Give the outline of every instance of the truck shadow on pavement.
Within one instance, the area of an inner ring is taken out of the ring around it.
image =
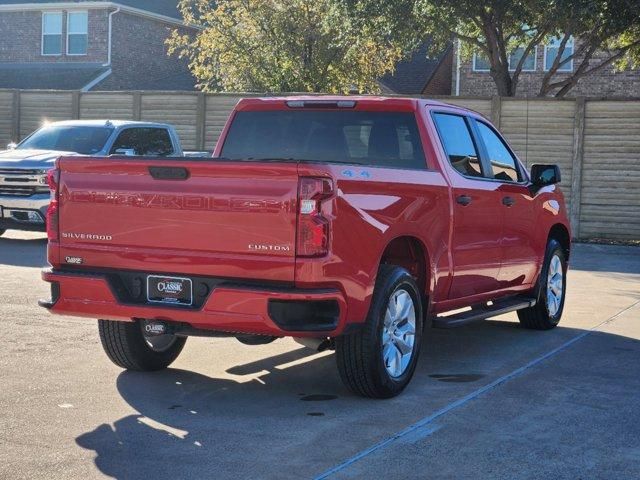
[[[302,366],[280,371],[276,366],[315,356],[315,352],[303,348],[228,369],[238,376],[250,375],[252,379],[241,383],[228,379],[209,377],[195,372],[172,368],[156,373],[122,372],[117,379],[117,389],[124,400],[141,414],[127,416],[116,421],[112,425],[104,424],[76,439],[79,446],[96,452],[95,465],[105,474],[118,479],[179,478],[244,478],[236,473],[246,468],[246,448],[257,441],[266,447],[272,441],[271,434],[282,439],[283,433],[279,429],[297,417],[300,431],[304,431],[305,423],[312,422],[321,409],[317,403],[304,402],[304,397],[316,395],[329,399],[347,395],[336,374],[333,355],[317,358]],[[254,471],[250,477],[263,478],[264,472]],[[303,380],[304,375],[309,375],[308,381]],[[303,381],[292,381],[292,376]]]
[[[238,378],[215,378],[190,371],[174,369],[153,373],[121,372],[116,381],[119,394],[137,412],[76,437],[78,446],[96,452],[95,464],[102,473],[118,479],[177,478],[309,478],[364,447],[368,446],[525,364],[580,334],[583,330],[560,327],[551,332],[526,331],[513,321],[487,321],[456,330],[432,330],[425,343],[414,380],[405,393],[395,399],[380,401],[360,398],[349,393],[340,382],[333,355],[320,355],[303,348],[226,369],[227,373]],[[637,340],[626,339],[635,350],[640,351]],[[309,458],[313,458],[321,467],[309,465]],[[402,413],[389,416],[390,411]]]
[[[22,267],[35,267],[39,268],[47,265],[47,241],[46,237],[42,238],[18,239],[0,237],[0,265],[4,265]]]

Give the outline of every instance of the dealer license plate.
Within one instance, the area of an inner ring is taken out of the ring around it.
[[[147,277],[147,298],[149,302],[161,303],[179,305],[191,306],[193,302],[192,281],[188,278],[151,275]]]

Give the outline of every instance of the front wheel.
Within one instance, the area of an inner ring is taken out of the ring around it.
[[[6,231],[5,229],[0,229],[0,236],[2,236]]]
[[[548,243],[543,266],[538,283],[538,293],[536,305],[517,312],[521,324],[526,328],[540,330],[548,330],[557,326],[562,315],[565,301],[567,264],[563,248],[556,239],[550,239]]]
[[[143,321],[127,322],[104,320],[98,320],[98,324],[101,342],[105,352],[112,362],[125,369],[139,371],[154,371],[167,368],[178,356],[185,345],[186,337],[180,337],[169,334],[150,336],[144,330]]]
[[[397,395],[407,386],[413,375],[417,363],[422,335],[423,317],[421,294],[414,278],[403,268],[390,265],[382,265],[379,270],[371,306],[366,322],[361,331],[336,338],[336,356],[339,373],[346,386],[359,395],[374,398],[389,398]]]

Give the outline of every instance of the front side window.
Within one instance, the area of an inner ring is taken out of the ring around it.
[[[545,63],[544,67],[545,71],[550,70],[557,56],[558,56],[562,39],[557,37],[550,39],[545,47]],[[565,45],[565,48],[560,59],[560,63],[574,54],[574,40],[572,36]],[[560,72],[573,72],[573,58],[559,67],[557,71]]]
[[[492,129],[482,122],[477,122],[478,130],[481,139],[486,149],[491,166],[493,178],[503,181],[514,182],[518,182],[520,178],[518,172],[515,159],[507,148],[504,143]]]
[[[85,10],[84,12],[69,12],[67,20],[67,55],[87,55],[88,33],[88,14]]]
[[[111,150],[110,154],[130,154],[138,156],[168,156],[174,153],[172,142],[168,130],[161,128],[128,128],[121,132],[118,136]]]
[[[286,159],[315,162],[358,164],[370,166],[418,169],[426,169],[426,164],[414,113],[400,112],[381,112],[327,109],[323,110],[285,110],[236,112],[221,152],[222,157],[238,160]]]
[[[438,113],[434,113],[434,120],[445,151],[452,166],[464,176],[477,177],[483,177],[481,166],[479,160],[478,154],[466,121],[462,116],[450,114]]]
[[[42,15],[42,55],[62,55],[62,28],[63,18],[61,12],[44,12]]]

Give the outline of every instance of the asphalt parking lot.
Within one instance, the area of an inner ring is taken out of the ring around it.
[[[181,357],[165,372],[146,374],[124,372],[111,364],[101,350],[95,321],[51,316],[37,305],[37,300],[48,296],[48,286],[40,280],[40,269],[46,264],[44,235],[10,232],[0,239],[0,479],[188,478],[262,478],[267,479],[346,478],[555,478],[640,479],[640,248],[574,244],[565,314],[559,328],[545,333],[521,330],[513,314],[459,329],[429,331],[414,381],[403,395],[391,400],[366,400],[350,394],[340,383],[332,353],[314,353],[287,339],[259,347],[245,346],[232,339],[189,339]]]

